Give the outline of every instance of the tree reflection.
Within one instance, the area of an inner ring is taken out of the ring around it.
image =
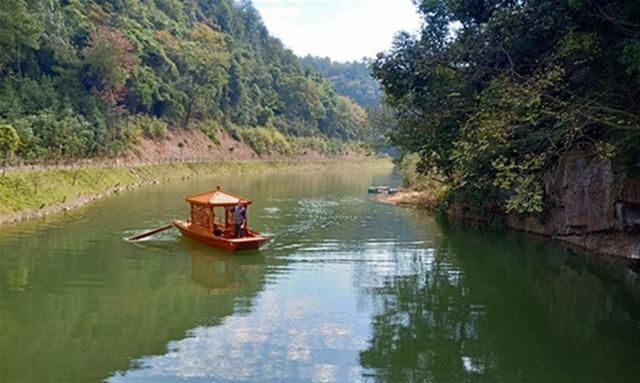
[[[587,265],[579,263],[571,253],[519,235],[509,239],[502,237],[493,238],[454,228],[444,236],[434,253],[434,260],[427,269],[418,264],[422,260],[414,260],[413,273],[386,277],[384,285],[370,291],[377,311],[372,323],[372,334],[369,347],[360,353],[360,361],[374,380],[384,382],[473,382],[477,381],[508,382],[629,381],[640,372],[640,368],[636,362],[640,356],[640,341],[637,312],[632,312],[619,284],[592,272]]]
[[[482,315],[482,307],[474,304],[458,273],[453,271],[447,261],[447,248],[439,248],[433,267],[428,273],[390,278],[378,292],[378,306],[383,313],[376,316],[373,322],[374,336],[369,349],[361,353],[361,362],[364,367],[376,369],[375,375],[378,380],[391,382],[400,381],[461,381],[469,372],[465,370],[465,362],[477,370],[484,370],[492,364],[493,356],[474,353],[474,349],[478,349],[478,321]]]

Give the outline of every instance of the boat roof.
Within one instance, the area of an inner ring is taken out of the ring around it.
[[[252,201],[243,197],[230,193],[224,191],[218,186],[216,190],[195,195],[185,198],[189,203],[202,205],[219,206],[227,207],[230,206],[234,206],[240,203],[243,204],[248,205],[252,203]]]

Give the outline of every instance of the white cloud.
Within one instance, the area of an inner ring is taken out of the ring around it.
[[[356,60],[366,56],[371,57],[377,53],[389,49],[394,35],[401,30],[415,32],[419,28],[420,19],[411,0],[255,0],[254,4],[261,14],[271,33],[279,38],[298,55],[312,54],[318,56],[327,56],[339,61]]]

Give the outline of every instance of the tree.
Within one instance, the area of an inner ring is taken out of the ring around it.
[[[120,102],[126,91],[126,83],[131,71],[137,60],[133,53],[133,46],[120,31],[104,26],[100,26],[90,36],[88,45],[84,51],[84,62],[88,69],[88,80],[92,90],[104,102],[107,124],[112,132],[112,142],[114,143],[121,138],[116,120],[118,115],[124,112],[124,106]]]
[[[133,48],[132,44],[125,38],[121,32],[101,25],[90,37],[88,45],[84,52],[85,63],[88,67],[93,89],[104,100],[109,103],[114,104],[118,102],[124,90],[126,81],[129,77],[130,71],[136,62],[136,57],[132,54]]]
[[[358,61],[342,63],[338,62],[334,62],[328,58],[322,58],[309,55],[301,59],[302,63],[311,67],[320,73],[331,82],[338,93],[345,96],[349,97],[361,106],[365,108],[377,108],[380,104],[382,95],[379,82],[371,76],[371,63],[369,59],[364,59],[358,63]]]
[[[221,128],[233,132],[246,128],[270,127],[288,135],[287,140],[297,140],[293,136],[315,136],[321,141],[329,138],[354,137],[352,122],[358,109],[345,107],[327,81],[316,72],[301,65],[297,57],[268,32],[258,13],[249,1],[216,0],[204,1],[161,0],[145,1],[102,0],[2,0],[0,4],[0,119],[15,126],[23,142],[17,154],[27,161],[85,156],[119,155],[132,148],[151,120],[175,128],[198,127],[214,138]]]
[[[229,65],[229,55],[225,45],[223,34],[214,30],[205,23],[198,23],[190,34],[190,38],[181,47],[182,61],[180,65],[180,70],[183,75],[175,86],[184,93],[184,115],[183,126],[188,128],[194,113],[200,113],[207,117],[207,107],[218,104],[217,100],[222,96],[222,90],[228,80],[226,69]]]
[[[3,165],[10,161],[20,145],[20,139],[16,131],[12,126],[8,125],[0,125],[0,159],[2,159]]]
[[[628,157],[638,152],[640,140],[640,118],[636,112],[640,101],[637,37],[640,33],[640,3],[631,0],[513,1],[424,0],[416,2],[425,20],[420,36],[399,35],[390,53],[379,55],[374,65],[374,75],[380,80],[388,102],[398,117],[399,125],[392,135],[394,142],[406,151],[420,154],[422,172],[436,170],[445,177],[458,198],[479,205],[497,205],[510,212],[540,213],[544,210],[542,174],[556,163],[563,154],[579,146],[589,148],[592,155],[616,158],[620,164],[628,162]]]
[[[32,13],[24,0],[3,0],[0,3],[0,71],[1,73],[5,66],[15,62],[19,73],[22,73],[21,60],[27,49],[37,49],[39,46],[39,38],[43,31],[42,25],[36,14]]]

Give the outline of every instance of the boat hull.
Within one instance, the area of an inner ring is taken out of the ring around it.
[[[249,230],[249,237],[234,239],[215,236],[206,230],[198,228],[192,228],[186,221],[173,220],[173,225],[186,237],[209,246],[229,251],[237,251],[256,250],[264,243],[268,241],[268,238],[263,237],[256,233]]]

